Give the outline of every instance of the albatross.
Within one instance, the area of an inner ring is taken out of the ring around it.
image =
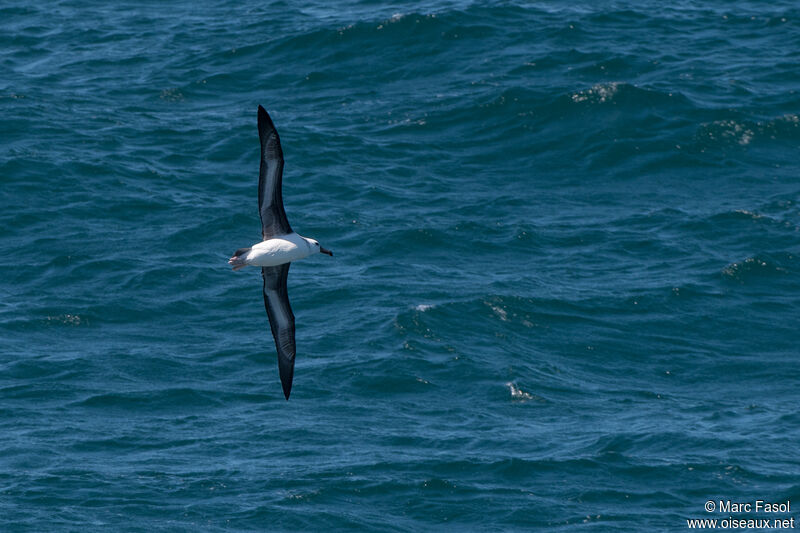
[[[263,107],[258,105],[258,129],[261,147],[258,193],[258,202],[262,228],[262,241],[246,248],[239,248],[228,261],[235,271],[251,266],[261,267],[264,303],[277,351],[280,378],[285,398],[289,399],[292,385],[296,350],[295,337],[295,319],[290,306],[287,289],[287,279],[290,263],[317,253],[333,255],[331,251],[321,247],[317,240],[301,236],[293,231],[288,222],[282,201],[282,177],[284,162],[279,136],[270,116]]]

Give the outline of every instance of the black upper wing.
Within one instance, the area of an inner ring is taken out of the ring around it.
[[[284,163],[283,155],[279,137],[272,121],[265,109],[259,105],[258,110],[258,128],[261,145],[261,154],[259,178],[259,208],[262,225],[262,236],[264,240],[280,235],[293,233],[285,214],[282,197],[282,175]]]
[[[264,282],[263,290],[265,306],[267,312],[272,333],[277,349],[280,377],[285,397],[288,401],[292,385],[296,349],[295,340],[295,319],[289,303],[287,287],[287,279],[290,262],[281,265],[270,267],[262,267],[262,275]]]

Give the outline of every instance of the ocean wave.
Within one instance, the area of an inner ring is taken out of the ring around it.
[[[695,135],[695,143],[700,151],[720,147],[733,146],[737,145],[743,147],[753,144],[764,143],[795,143],[800,137],[800,117],[795,114],[787,114],[779,117],[763,121],[727,119],[719,120],[701,125]]]
[[[74,403],[72,407],[81,408],[124,409],[138,411],[144,406],[153,409],[160,409],[179,410],[189,408],[222,406],[219,392],[205,391],[193,388],[179,388],[144,390],[124,392],[111,392],[99,394],[94,394]]]
[[[756,283],[760,280],[767,280],[773,277],[787,277],[800,274],[800,258],[797,254],[789,252],[775,252],[775,253],[755,255],[729,264],[722,269],[721,273],[724,279],[735,281],[739,283]]]

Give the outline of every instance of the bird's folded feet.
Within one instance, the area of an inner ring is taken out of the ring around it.
[[[234,256],[229,259],[228,264],[232,266],[234,271],[238,271],[247,266],[247,264],[244,258],[240,256]]]

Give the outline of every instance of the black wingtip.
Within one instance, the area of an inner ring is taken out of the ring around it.
[[[283,392],[286,400],[288,401],[290,396],[292,385],[292,380],[290,377],[288,380],[284,380],[282,375],[281,380]]]
[[[265,109],[260,105],[258,107],[258,127],[259,135],[263,142],[264,136],[275,129],[274,125],[269,115]]]
[[[293,381],[294,360],[288,361],[282,360],[279,356],[279,371],[282,388],[286,400],[288,400],[290,395]]]

